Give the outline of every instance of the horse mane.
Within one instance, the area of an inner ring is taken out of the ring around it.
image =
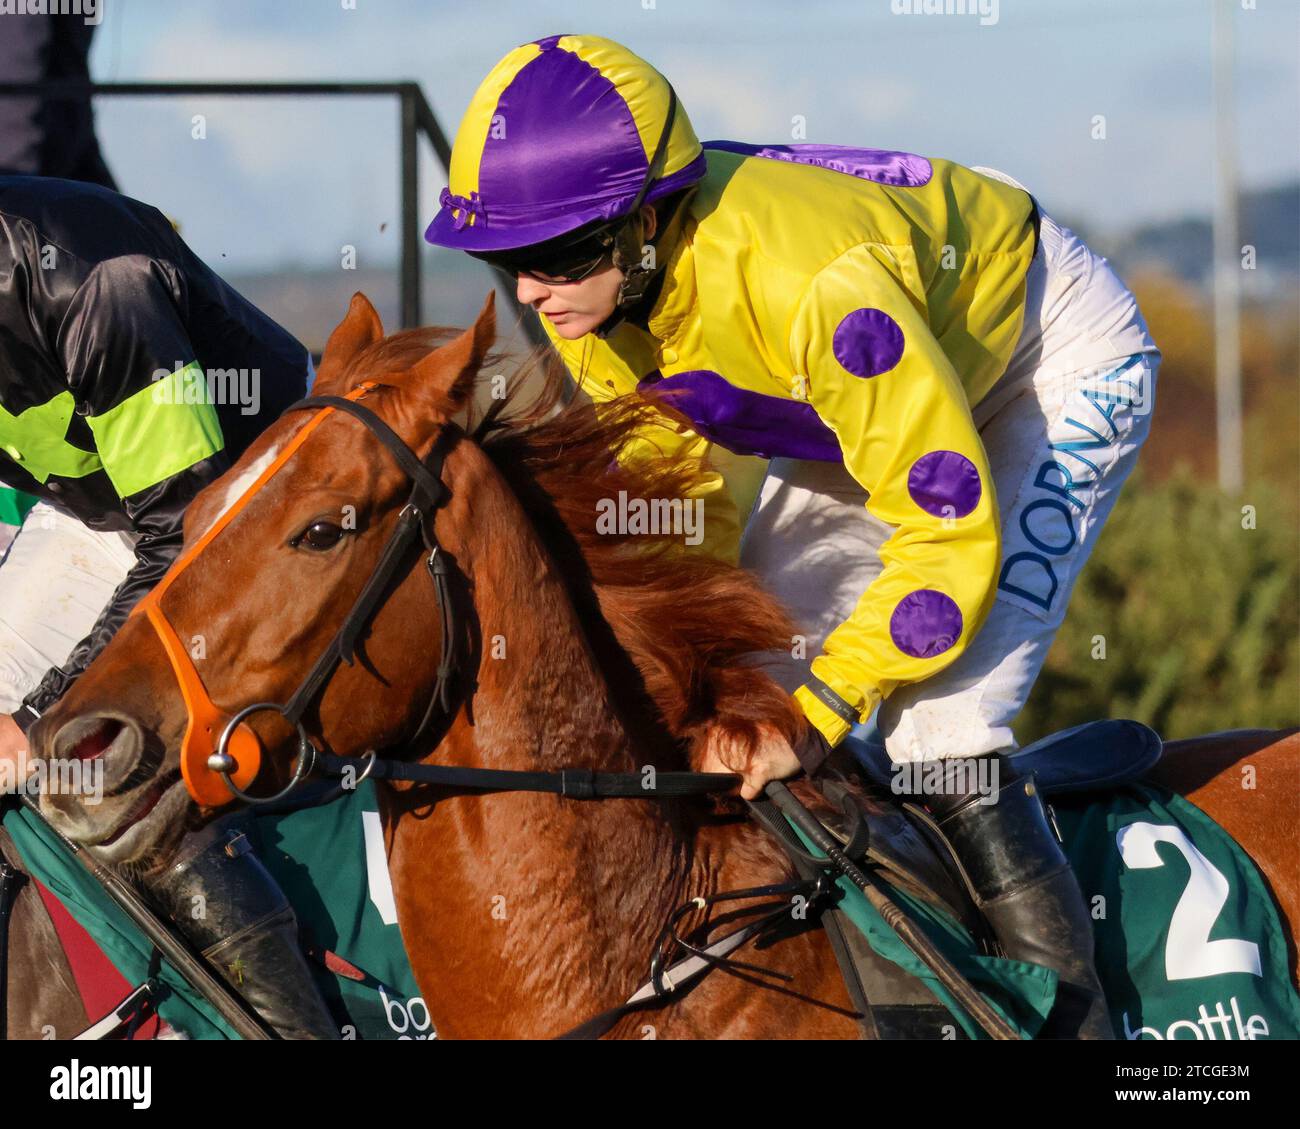
[[[685,499],[697,492],[711,468],[694,457],[620,459],[645,425],[665,426],[665,415],[640,396],[624,396],[595,407],[584,400],[573,400],[571,378],[552,351],[543,346],[514,364],[501,354],[488,354],[480,372],[513,368],[505,398],[491,398],[480,374],[477,403],[469,409],[467,429],[517,497],[563,580],[624,722],[633,731],[662,745],[664,734],[693,754],[704,732],[721,728],[737,745],[742,758],[753,748],[761,722],[774,727],[793,743],[806,724],[792,698],[753,662],[755,653],[789,648],[793,629],[784,610],[748,571],[685,546],[680,534],[596,530],[599,505],[626,492],[627,500]],[[361,351],[346,367],[350,380],[411,368],[432,349],[460,332],[442,326],[393,333]]]
[[[749,572],[685,545],[680,533],[665,530],[655,534],[597,530],[598,508],[625,493],[628,500],[685,499],[697,493],[710,469],[704,460],[662,457],[621,458],[646,424],[665,425],[665,415],[639,396],[624,396],[595,407],[584,400],[564,401],[573,389],[567,372],[549,350],[538,350],[515,372],[507,402],[515,410],[485,417],[475,429],[480,445],[519,500],[562,576],[621,711],[650,722],[699,753],[698,737],[720,727],[746,751],[753,748],[761,722],[774,727],[793,742],[805,724],[791,697],[754,663],[754,653],[789,648],[793,629],[784,610]],[[521,411],[514,402],[536,395]]]

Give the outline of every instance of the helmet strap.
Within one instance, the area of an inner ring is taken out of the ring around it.
[[[675,91],[669,85],[669,102],[664,124],[642,185],[627,215],[616,231],[613,249],[613,264],[624,275],[617,294],[614,313],[595,331],[602,338],[619,324],[625,315],[641,301],[661,267],[654,257],[654,266],[646,267],[645,225],[641,210],[647,194],[660,175],[666,156],[677,105]]]

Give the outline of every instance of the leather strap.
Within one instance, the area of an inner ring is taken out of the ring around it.
[[[579,767],[537,772],[485,769],[411,763],[373,756],[369,764],[356,758],[319,754],[315,759],[315,766],[329,775],[342,777],[346,774],[379,779],[404,781],[484,793],[518,791],[548,793],[579,800],[618,798],[660,800],[704,795],[734,789],[739,778],[729,773],[661,772],[654,775],[654,787],[646,787],[646,778],[639,773],[607,773]]]

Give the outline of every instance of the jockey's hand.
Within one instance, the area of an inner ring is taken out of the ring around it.
[[[745,767],[746,746],[724,731],[714,730],[709,735],[701,767],[704,772],[741,773],[743,780],[741,796],[748,800],[760,797],[767,782],[788,778],[799,772],[801,767],[799,759],[786,739],[771,727],[761,726],[758,743],[753,748],[749,763]]]
[[[28,746],[26,736],[10,714],[0,714],[0,792],[12,791],[22,782],[19,778],[19,760],[21,755],[26,752]]]

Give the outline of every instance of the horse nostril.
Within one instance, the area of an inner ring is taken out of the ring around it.
[[[124,727],[123,721],[110,717],[76,719],[63,727],[56,736],[54,742],[56,756],[61,759],[92,760],[102,755],[107,750]]]

